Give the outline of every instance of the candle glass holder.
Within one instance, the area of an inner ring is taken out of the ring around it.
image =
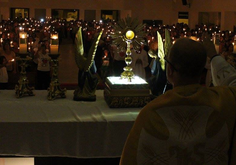
[[[48,100],[53,100],[57,98],[57,97],[66,98],[66,88],[62,89],[61,90],[60,84],[58,78],[58,64],[59,64],[58,60],[59,54],[49,54],[50,58],[51,56],[52,66],[52,75],[51,79],[50,86],[48,89],[48,97],[47,95]]]
[[[29,87],[29,82],[27,78],[26,69],[27,65],[28,67],[28,62],[33,59],[27,54],[20,54],[18,55],[20,56],[16,57],[16,61],[20,62],[19,63],[20,69],[21,67],[20,77],[18,81],[18,83],[15,87],[15,93],[17,98],[20,98],[26,95],[30,96],[34,96],[35,94],[33,93],[34,87]]]
[[[27,33],[25,32],[20,32],[19,35],[19,47],[20,49],[19,50],[20,54],[24,54],[27,53]]]

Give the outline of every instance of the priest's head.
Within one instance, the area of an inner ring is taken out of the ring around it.
[[[169,82],[173,85],[173,87],[191,84],[200,83],[201,76],[205,66],[207,57],[207,53],[205,48],[202,43],[193,40],[188,38],[179,38],[172,47],[169,54],[166,58],[167,66],[167,78]]]

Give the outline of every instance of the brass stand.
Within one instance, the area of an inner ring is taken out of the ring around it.
[[[25,71],[26,66],[28,66],[27,62],[30,60],[32,60],[32,58],[27,55],[29,54],[19,54],[19,57],[16,57],[16,60],[21,62],[19,63],[21,64],[19,64],[21,68],[20,77],[18,81],[18,85],[15,86],[15,93],[17,98],[20,98],[27,94],[27,95],[31,96],[35,96],[34,95],[32,90],[34,90],[34,87],[29,87],[28,84],[28,80],[26,74],[26,69]]]
[[[65,98],[66,97],[65,92],[66,94],[66,88],[62,89],[60,88],[60,84],[58,80],[58,60],[59,54],[49,54],[50,58],[51,56],[52,66],[52,76],[50,86],[48,89],[48,97],[47,95],[48,100],[53,100],[57,98],[59,95],[61,98]]]
[[[128,79],[129,82],[131,82],[132,77],[133,79],[134,74],[132,70],[132,67],[130,66],[132,62],[132,60],[130,46],[131,41],[127,41],[127,46],[126,55],[125,62],[127,66],[123,68],[124,70],[125,71],[121,73],[121,78],[124,79]]]

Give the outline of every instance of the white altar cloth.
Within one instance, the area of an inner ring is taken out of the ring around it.
[[[131,108],[127,109],[123,108],[110,109],[103,98],[103,90],[96,91],[97,98],[97,102],[81,102],[73,101],[73,90],[66,91],[66,98],[61,98],[51,101],[47,100],[47,90],[38,91],[34,91],[35,96],[26,96],[22,98],[15,98],[15,90],[0,90],[0,156],[25,156],[44,157],[51,156],[86,158],[105,158],[120,157],[123,147],[129,132],[141,108]]]

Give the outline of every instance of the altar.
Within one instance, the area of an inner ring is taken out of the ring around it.
[[[96,90],[97,101],[93,102],[82,102],[73,101],[73,90],[66,91],[66,98],[60,98],[50,101],[47,98],[47,90],[38,91],[34,91],[35,96],[26,96],[22,98],[16,98],[14,90],[0,90],[0,147],[0,156],[18,156],[41,157],[63,157],[86,158],[107,158],[120,157],[125,142],[129,132],[141,108],[109,108],[104,99],[103,90]]]

